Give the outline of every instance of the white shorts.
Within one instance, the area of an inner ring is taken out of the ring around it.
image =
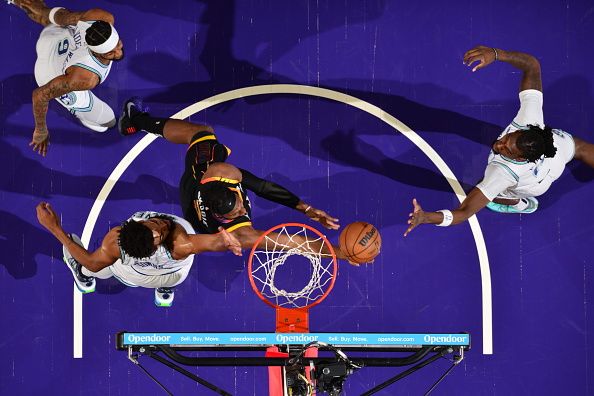
[[[171,273],[165,273],[161,275],[148,275],[142,274],[137,271],[131,265],[123,265],[120,259],[114,263],[114,264],[96,273],[85,270],[82,272],[88,276],[94,276],[101,279],[106,279],[113,276],[126,286],[133,287],[155,288],[164,287],[173,287],[179,285],[185,280],[189,273],[193,264],[194,254],[184,260],[183,266],[176,271]]]
[[[70,45],[74,45],[71,40],[72,39],[67,29],[54,25],[49,25],[43,29],[38,40],[36,45],[37,59],[35,64],[34,73],[36,81],[39,86],[45,85],[54,78],[63,74],[61,69],[64,62],[68,46],[63,46],[64,40],[69,40]],[[55,99],[59,103],[80,120],[82,124],[91,129],[98,132],[103,132],[115,125],[116,121],[115,115],[112,109],[104,102],[98,98],[90,91],[74,91]]]

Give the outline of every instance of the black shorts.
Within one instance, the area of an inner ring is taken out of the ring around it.
[[[185,167],[184,172],[180,180],[180,200],[184,217],[188,221],[189,221],[197,232],[210,234],[218,232],[218,227],[222,226],[226,229],[232,230],[243,225],[252,225],[248,215],[240,217],[229,222],[219,222],[209,211],[199,207],[197,200],[200,184],[200,180],[210,164],[214,162],[224,162],[227,158],[230,152],[228,148],[217,141],[216,137],[212,132],[203,131],[196,133],[192,139],[187,151],[185,158]],[[251,213],[251,209],[246,195],[244,195],[245,199],[246,209]],[[200,218],[197,211],[201,211]]]

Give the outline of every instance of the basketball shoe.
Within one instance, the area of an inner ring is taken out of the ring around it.
[[[515,208],[515,205],[509,205],[499,204],[494,202],[490,202],[487,204],[487,208],[493,211],[501,213],[507,213],[526,214],[535,212],[538,208],[538,200],[533,197],[527,197],[525,198],[521,198],[521,202],[522,201],[528,205],[525,208],[521,210]]]
[[[174,287],[161,287],[155,289],[155,298],[154,302],[157,307],[171,307],[173,303],[174,297]]]
[[[75,283],[78,289],[83,293],[90,293],[95,291],[96,281],[94,277],[85,276],[82,272],[82,265],[77,261],[72,256],[68,250],[64,245],[63,248],[63,259],[65,263],[66,263],[74,278]],[[69,237],[76,243],[81,246],[83,246],[82,242],[78,236],[74,234],[69,234]]]
[[[122,113],[118,120],[118,129],[121,135],[128,136],[134,134],[140,130],[140,129],[133,125],[132,118],[136,116],[147,112],[149,108],[144,108],[143,105],[142,99],[138,97],[132,97],[125,102],[123,106]]]

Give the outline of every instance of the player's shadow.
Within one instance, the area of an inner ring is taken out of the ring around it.
[[[106,279],[96,279],[96,286],[95,293],[105,295],[113,295],[118,294],[122,292],[128,288],[128,287],[113,277]]]
[[[425,168],[391,158],[385,155],[376,147],[361,140],[353,130],[346,132],[337,130],[333,134],[328,136],[321,141],[321,145],[330,155],[334,162],[363,169],[369,172],[389,178],[397,182],[420,188],[442,191],[451,192],[452,190],[444,175]],[[464,190],[468,192],[474,185],[460,181]],[[408,160],[413,163],[413,158]]]
[[[284,54],[288,47],[296,44],[299,38],[307,37],[321,32],[344,26],[346,20],[352,25],[365,22],[367,23],[378,18],[383,14],[386,4],[386,0],[380,0],[369,3],[361,3],[357,2],[346,4],[342,1],[333,0],[319,5],[327,11],[331,8],[334,12],[319,13],[306,3],[294,2],[271,2],[265,3],[267,14],[276,16],[275,20],[276,26],[271,26],[272,30],[291,32],[295,32],[295,38],[287,39],[275,50]],[[185,1],[182,6],[172,7],[164,7],[157,3],[151,2],[127,2],[123,4],[118,0],[107,0],[107,2],[120,6],[124,5],[142,13],[151,14],[156,18],[161,19],[165,17],[204,25],[208,28],[218,29],[222,32],[216,38],[229,39],[233,38],[233,23],[235,23],[237,11],[236,0],[195,0]],[[310,8],[307,21],[294,17]],[[316,24],[316,18],[324,18],[319,23],[321,31],[311,27]],[[262,39],[270,40],[269,36],[262,32]],[[126,15],[122,15],[119,20],[124,20]],[[245,7],[254,8],[253,4]]]
[[[14,279],[25,279],[33,277],[37,274],[38,258],[43,257],[43,262],[38,265],[51,265],[45,262],[47,257],[52,257],[57,261],[61,262],[62,252],[62,246],[50,235],[45,231],[33,225],[24,219],[32,216],[18,216],[12,213],[2,210],[0,213],[0,247],[3,253],[0,259],[0,263]],[[34,207],[32,207],[30,215],[34,213]]]
[[[60,195],[87,198],[97,195],[105,182],[105,176],[76,176],[46,167],[42,162],[25,157],[17,147],[0,140],[0,158],[15,168],[15,172],[4,172],[0,174],[0,190],[15,193],[36,197],[40,200],[47,200]],[[144,174],[139,176],[134,182],[118,181],[118,187],[110,194],[110,199],[117,200],[129,200],[143,198],[150,198],[153,203],[178,203],[178,188],[163,181],[152,175]]]
[[[168,87],[164,90],[147,96],[147,101],[165,103],[194,103],[200,98],[242,87],[275,83],[288,83],[292,80],[265,69],[251,62],[239,59],[234,55],[233,42],[235,35],[236,25],[242,23],[243,19],[236,17],[237,7],[235,0],[209,0],[189,3],[182,9],[168,6],[166,10],[160,10],[149,4],[141,4],[129,5],[140,11],[155,14],[160,18],[164,15],[173,18],[185,20],[197,24],[199,31],[193,37],[189,37],[189,46],[190,56],[186,59],[179,59],[168,53],[152,51],[132,57],[129,66],[132,72],[145,79]],[[267,7],[267,12],[276,16],[268,29],[287,33],[275,35],[273,41],[269,35],[257,29],[248,29],[249,34],[253,34],[247,40],[253,43],[253,47],[245,50],[254,54],[257,64],[268,64],[281,57],[310,36],[317,35],[344,26],[345,19],[352,25],[369,22],[380,17],[384,13],[386,1],[381,0],[369,4],[357,3],[346,6],[341,3],[331,6],[339,12],[320,13],[307,11],[309,7],[297,2],[272,2]],[[247,98],[251,104],[267,99],[261,96]],[[226,103],[223,107],[229,107],[231,103]],[[148,30],[151,24],[145,24]],[[161,72],[168,69],[166,75]],[[300,15],[304,18],[295,17]]]
[[[154,52],[134,56],[129,64],[132,71],[143,78],[169,87],[164,91],[149,97],[149,101],[169,103],[193,103],[199,98],[245,86],[289,81],[285,78],[250,62],[239,59],[234,54],[233,42],[237,26],[245,22],[243,16],[238,16],[238,7],[235,0],[200,0],[193,2],[186,2],[183,7],[157,7],[147,2],[126,5],[142,12],[152,14],[145,17],[146,21],[135,30],[140,36],[145,28],[148,37],[154,33],[150,20],[155,17],[155,23],[162,23],[163,16],[186,21],[197,25],[198,32],[189,39],[190,56],[183,60],[162,52]],[[257,29],[248,29],[247,34],[253,35],[246,39],[253,44],[253,48],[244,49],[254,55],[258,64],[267,64],[278,59],[309,37],[344,26],[346,20],[352,25],[369,22],[380,17],[385,11],[385,0],[379,0],[372,3],[363,3],[324,5],[338,11],[320,13],[309,10],[311,6],[296,2],[271,2],[266,7],[266,13],[276,16],[267,25],[269,31],[285,32],[274,36],[273,43],[269,34]],[[163,75],[163,70],[169,71]]]
[[[243,275],[245,272],[249,250],[244,250],[242,257],[235,256],[229,252],[221,253],[205,253],[195,256],[194,263],[192,270],[196,274],[191,276],[195,276],[198,282],[204,287],[210,290],[218,292],[228,292],[236,278]]]

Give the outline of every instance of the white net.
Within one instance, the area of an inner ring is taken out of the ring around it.
[[[251,275],[254,285],[261,295],[277,306],[288,308],[302,308],[307,307],[323,297],[333,285],[333,280],[336,274],[335,258],[330,254],[323,253],[324,249],[328,249],[326,240],[320,234],[305,227],[293,226],[283,226],[274,230],[276,234],[268,234],[264,237],[265,248],[254,250],[251,267]],[[309,263],[309,268],[297,268],[301,275],[309,272],[310,278],[300,290],[287,290],[276,285],[283,284],[286,279],[277,279],[282,272],[286,278],[287,272],[282,271],[283,266],[304,264],[305,260],[294,257],[299,256],[306,258]]]

